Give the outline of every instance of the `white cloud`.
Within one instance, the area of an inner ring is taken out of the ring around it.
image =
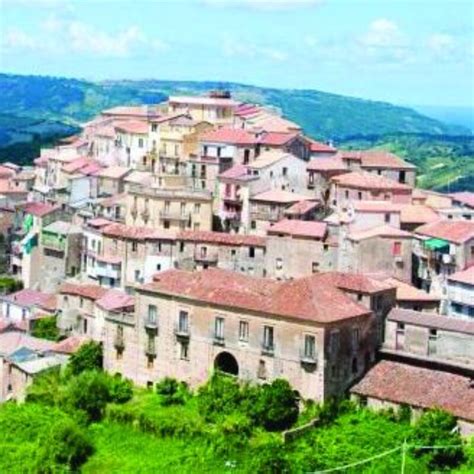
[[[2,36],[2,48],[9,50],[14,49],[23,51],[30,50],[30,51],[39,49],[37,41],[33,37],[26,33],[22,30],[17,28],[9,28]]]
[[[273,47],[261,46],[237,40],[226,38],[223,43],[222,50],[225,55],[231,57],[240,56],[254,59],[259,58],[265,59],[277,62],[281,62],[288,59],[288,55],[286,52]]]
[[[429,36],[426,43],[429,49],[436,55],[444,56],[453,52],[456,46],[456,42],[452,35],[445,34],[440,33],[436,34]]]

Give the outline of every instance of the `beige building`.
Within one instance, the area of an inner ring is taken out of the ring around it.
[[[127,198],[127,210],[125,223],[130,226],[142,226],[157,229],[166,229],[178,231],[187,229],[194,230],[212,230],[212,198],[209,192],[183,188],[157,188],[137,186],[130,186]]]
[[[394,302],[394,289],[359,275],[337,274],[322,274],[283,283],[215,269],[189,273],[177,269],[156,276],[155,281],[137,290],[135,318],[107,318],[106,323],[104,351],[107,370],[120,373],[141,385],[151,385],[167,375],[185,381],[193,386],[203,383],[215,368],[248,380],[264,382],[282,377],[287,379],[304,398],[323,400],[341,393],[371,365],[380,342],[377,330],[376,314],[384,314]],[[116,343],[118,337],[122,338],[121,352],[117,352]]]

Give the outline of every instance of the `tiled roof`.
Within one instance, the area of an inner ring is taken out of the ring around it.
[[[12,169],[2,165],[0,165],[0,178],[8,178],[12,177],[15,173]]]
[[[119,193],[121,194],[117,194],[103,198],[98,199],[98,204],[105,208],[110,207],[117,205],[124,204],[127,194],[125,193]]]
[[[95,284],[91,284],[73,283],[67,282],[62,284],[59,290],[59,294],[64,294],[84,297],[92,300],[96,300],[102,297],[108,290],[105,288]]]
[[[150,184],[153,178],[152,174],[153,173],[144,171],[140,171],[134,170],[136,171],[133,171],[128,175],[124,178],[124,181],[128,183],[141,184]]]
[[[327,224],[324,222],[311,221],[295,220],[282,220],[269,227],[267,230],[267,235],[289,235],[297,237],[306,237],[319,239],[323,239],[327,232]]]
[[[94,161],[87,157],[79,157],[69,162],[62,167],[63,171],[67,173],[72,173],[76,172],[92,163]]]
[[[396,287],[396,297],[397,301],[413,301],[428,302],[439,301],[440,298],[431,294],[430,294],[423,290],[417,288],[410,284],[401,281],[395,278],[388,278],[383,281],[386,283],[392,285]]]
[[[100,163],[96,162],[92,162],[78,170],[78,173],[84,175],[84,176],[88,176],[97,174],[103,167]]]
[[[301,130],[301,127],[297,124],[282,117],[265,113],[260,116],[255,117],[250,119],[250,122],[254,125],[260,128],[267,133],[272,132],[283,133],[287,133]]]
[[[474,222],[470,221],[439,220],[439,221],[429,224],[422,225],[416,229],[416,233],[422,235],[441,239],[460,244],[474,238]]]
[[[466,320],[454,317],[443,316],[436,314],[403,309],[397,308],[393,308],[388,315],[386,319],[394,321],[419,326],[438,329],[448,331],[474,335],[474,321]]]
[[[122,291],[115,289],[110,289],[100,298],[96,301],[96,305],[103,309],[107,311],[115,311],[128,308],[133,307],[135,303],[135,298],[132,296],[127,294]]]
[[[310,200],[310,197],[294,193],[287,191],[274,189],[260,193],[251,197],[250,199],[256,201],[274,202],[281,203],[291,203],[298,202],[304,200]]]
[[[303,215],[313,210],[319,206],[321,202],[314,200],[316,201],[303,200],[305,201],[300,201],[292,205],[284,211],[284,215]]]
[[[0,179],[0,194],[9,194],[13,195],[16,194],[20,195],[23,194],[26,196],[28,193],[28,191],[21,190],[16,187],[15,188],[12,184],[9,177],[9,179]]]
[[[130,168],[122,166],[110,166],[100,170],[97,174],[97,176],[105,178],[119,179],[128,174],[131,170]]]
[[[260,140],[261,144],[269,146],[282,146],[288,143],[298,136],[298,133],[282,132],[266,132]]]
[[[39,291],[31,289],[23,289],[8,295],[3,298],[4,300],[20,306],[28,307],[35,306],[42,306],[51,307],[52,301],[51,297],[53,295]]]
[[[210,269],[197,272],[188,272],[180,270],[171,270],[155,275],[154,281],[141,287],[140,291],[147,291],[173,295],[180,298],[186,298],[217,305],[238,308],[291,318],[306,320],[324,324],[351,318],[368,315],[371,311],[354,301],[334,284],[338,279],[332,275],[317,274],[309,277],[283,282],[279,282],[267,279],[252,277],[234,272],[217,269]]]
[[[87,223],[88,226],[96,228],[100,228],[108,225],[113,224],[113,222],[107,219],[100,217],[95,217],[97,218],[90,219]]]
[[[349,240],[364,240],[370,238],[377,237],[400,238],[411,238],[412,234],[411,233],[389,225],[381,225],[361,230],[357,230],[351,231],[348,235]]]
[[[103,235],[113,237],[137,240],[148,240],[146,239],[155,240],[159,239],[168,240],[173,240],[176,238],[176,234],[171,231],[161,230],[144,227],[130,226],[124,224],[116,223],[103,228]]]
[[[330,145],[320,142],[314,140],[307,137],[304,138],[309,142],[310,146],[310,151],[313,153],[331,153],[336,152],[336,148]]]
[[[356,160],[360,162],[362,167],[369,168],[377,168],[400,169],[406,170],[411,169],[417,169],[414,165],[405,161],[396,155],[387,151],[381,150],[361,150],[363,151],[353,150],[346,151],[344,150],[340,150],[337,155],[339,158],[346,159]]]
[[[234,128],[228,127],[222,127],[215,130],[212,130],[201,135],[200,140],[202,142],[207,142],[226,143],[238,145],[249,145],[256,144],[257,140],[255,134],[243,129]]]
[[[274,164],[287,157],[293,156],[288,153],[276,150],[271,151],[266,151],[259,155],[253,162],[249,163],[248,167],[252,169],[260,169],[265,168]],[[293,157],[297,160],[299,158]]]
[[[148,134],[148,124],[146,121],[132,120],[117,122],[115,125],[116,130],[127,133],[132,134]]]
[[[23,347],[37,351],[48,351],[53,349],[56,344],[52,341],[33,337],[23,332],[17,331],[7,331],[0,334],[0,355],[8,356],[17,350]]]
[[[465,284],[474,286],[474,265],[468,268],[468,269],[451,274],[448,278],[451,281],[457,282]]]
[[[462,419],[474,421],[474,391],[471,385],[471,378],[446,372],[413,366],[402,363],[385,360],[380,362],[369,371],[360,382],[351,389],[351,393],[378,399],[425,409],[438,407]]]
[[[331,178],[332,181],[342,186],[360,189],[387,190],[400,190],[409,191],[411,190],[410,186],[398,182],[387,178],[383,176],[372,173],[364,172],[352,172],[346,173]]]
[[[67,338],[55,344],[53,348],[54,352],[66,354],[71,354],[75,352],[85,343],[89,341],[89,339],[83,336],[75,335]]]
[[[207,231],[182,231],[177,235],[176,239],[179,240],[195,242],[199,242],[222,245],[237,246],[243,246],[266,247],[266,238],[252,235],[235,234]]]
[[[96,255],[96,257],[97,261],[98,261],[114,265],[118,265],[121,264],[122,260],[123,260],[121,256],[116,255],[112,255],[104,254],[102,255]]]
[[[315,171],[319,172],[324,171],[346,171],[347,167],[345,163],[339,158],[336,155],[335,157],[323,158],[315,158],[311,159],[307,166],[307,171]]]
[[[440,216],[430,207],[421,204],[417,205],[413,204],[411,205],[402,206],[401,211],[400,219],[401,223],[408,224],[422,224],[435,222],[439,220]]]
[[[36,202],[31,202],[24,205],[23,209],[25,213],[30,214],[37,217],[43,217],[59,209],[59,206],[54,206],[50,204],[46,203]]]
[[[115,138],[115,129],[113,125],[108,124],[103,126],[94,131],[94,135],[102,137],[111,138],[111,139]]]
[[[237,179],[248,176],[248,167],[242,164],[236,164],[219,175],[219,178],[236,179]]]
[[[474,192],[457,192],[459,193],[455,193],[451,194],[451,196],[454,200],[459,202],[462,204],[466,205],[467,207],[474,208]]]

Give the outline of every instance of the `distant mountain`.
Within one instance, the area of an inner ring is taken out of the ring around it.
[[[423,114],[446,123],[457,125],[468,128],[474,134],[474,107],[446,106],[432,106],[414,105],[412,108]]]
[[[41,146],[51,144],[60,137],[76,133],[80,124],[92,118],[102,110],[121,104],[157,104],[167,99],[169,95],[202,94],[212,89],[229,89],[236,99],[270,105],[278,108],[290,119],[300,124],[308,135],[316,139],[333,140],[339,146],[377,146],[389,148],[417,164],[422,174],[421,184],[431,187],[442,187],[457,180],[472,188],[473,140],[470,130],[461,126],[451,125],[424,115],[410,108],[311,90],[293,90],[266,88],[227,82],[202,82],[150,80],[132,81],[128,80],[93,82],[82,80],[36,76],[25,76],[0,74],[0,158],[25,163],[37,155]]]

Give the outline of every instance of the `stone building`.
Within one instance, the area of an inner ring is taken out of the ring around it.
[[[135,318],[106,318],[105,361],[106,367],[113,372],[118,372],[141,385],[151,385],[167,375],[185,381],[193,386],[204,382],[215,368],[252,381],[269,381],[281,377],[286,378],[304,398],[323,400],[341,393],[371,365],[380,341],[377,329],[377,316],[382,317],[393,304],[395,295],[393,288],[359,275],[328,273],[286,282],[278,282],[215,269],[189,273],[177,269],[157,275],[153,282],[137,289]],[[122,355],[118,353],[115,344],[118,336],[123,338]]]
[[[474,321],[474,265],[463,271],[460,271],[450,275],[447,282],[447,293],[448,301],[447,310],[449,315],[452,316]]]

